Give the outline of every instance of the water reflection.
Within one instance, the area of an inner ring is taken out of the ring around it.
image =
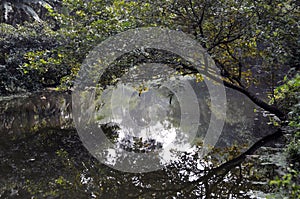
[[[120,172],[112,169],[94,159],[83,146],[75,131],[49,130],[45,129],[38,132],[35,137],[17,142],[11,142],[5,149],[5,154],[1,155],[1,161],[0,196],[3,198],[29,198],[34,195],[37,198],[65,198],[69,197],[76,198],[147,198],[220,198],[224,197],[239,198],[251,198],[246,194],[249,190],[269,191],[268,186],[257,185],[258,182],[265,182],[267,172],[276,170],[276,165],[269,164],[269,165],[260,164],[259,162],[265,163],[257,157],[251,158],[240,167],[232,168],[229,172],[223,171],[208,175],[210,170],[228,157],[237,155],[240,149],[236,148],[228,148],[221,151],[213,151],[206,159],[200,159],[197,152],[190,152],[181,154],[179,159],[161,170],[149,173],[144,173],[136,174]],[[254,169],[256,164],[260,165],[259,170]]]
[[[201,95],[197,92],[197,97],[201,99],[199,105],[201,112],[198,133],[199,142],[195,140],[195,145],[188,152],[176,154],[177,159],[167,164],[160,170],[148,173],[125,173],[110,168],[98,162],[84,147],[71,122],[71,111],[70,94],[66,93],[52,92],[37,93],[29,96],[1,100],[0,179],[0,198],[29,198],[33,196],[37,198],[157,198],[249,198],[258,193],[271,191],[266,181],[274,176],[279,165],[269,158],[264,159],[261,155],[249,157],[247,161],[239,167],[234,167],[228,170],[210,173],[211,169],[236,156],[261,136],[257,131],[266,127],[261,119],[259,124],[254,118],[258,116],[245,104],[249,102],[241,95],[233,95],[231,90],[227,90],[229,107],[225,127],[217,145],[224,148],[216,148],[204,158],[200,158],[198,152],[201,148],[201,139],[204,135],[203,131],[208,128],[206,123],[214,113],[209,109],[209,101],[205,93],[205,86],[191,82],[193,86],[199,86],[198,89],[203,88]],[[148,150],[152,153],[158,152],[176,138],[168,131],[178,127],[180,112],[175,109],[178,99],[174,98],[170,106],[168,95],[162,95],[161,99],[155,99],[151,110],[160,112],[159,116],[153,117],[147,111],[133,114],[140,114],[135,121],[139,121],[144,131],[125,135],[126,131],[120,131],[121,118],[118,113],[118,120],[109,123],[102,118],[100,125],[110,140],[120,148],[125,150],[143,154]],[[152,128],[165,128],[169,138],[164,140],[164,132],[155,133],[155,140],[151,137],[156,130],[146,131],[150,124],[154,124]],[[145,104],[152,94],[136,94],[141,106]],[[107,154],[107,162],[115,165],[114,159],[108,156],[116,157],[117,153],[109,150]],[[161,161],[163,157],[158,156],[154,161]],[[161,107],[170,107],[170,110],[161,110]],[[240,147],[231,147],[234,142]],[[262,154],[269,153],[263,149]],[[161,118],[167,120],[162,123]],[[116,113],[121,110],[116,108]],[[147,95],[147,99],[142,98]],[[149,121],[147,116],[151,116]],[[143,121],[140,117],[145,117]]]
[[[22,133],[25,133],[45,126],[48,127],[53,127],[66,128],[71,125],[71,97],[69,93],[63,92],[49,91],[44,92],[39,92],[28,95],[23,95],[10,97],[4,97],[0,98],[0,113],[1,111],[0,120],[0,132],[5,138],[7,134],[17,134],[22,137]]]
[[[171,154],[171,150],[183,150],[188,147],[191,147],[190,142],[193,138],[193,133],[188,131],[192,128],[197,129],[198,125],[187,124],[181,121],[181,108],[175,94],[165,86],[156,90],[149,87],[146,93],[138,94],[133,88],[123,84],[116,88],[107,89],[100,101],[104,104],[98,111],[95,117],[98,118],[97,123],[103,126],[109,123],[113,123],[119,127],[118,134],[117,145],[104,151],[114,157],[119,146],[127,151],[142,152],[142,153],[157,152],[155,155],[160,156],[160,162],[166,163],[175,158],[175,156]],[[197,111],[193,111],[189,116],[196,118],[198,113]],[[172,93],[172,101],[170,104],[170,96]],[[197,104],[189,104],[189,106],[197,106]]]

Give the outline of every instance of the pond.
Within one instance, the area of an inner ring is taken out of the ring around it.
[[[129,112],[133,121],[127,121],[121,117],[123,109],[111,106],[110,112],[105,105],[98,107],[100,111],[95,114],[96,122],[86,128],[79,129],[75,127],[72,108],[72,97],[71,92],[43,91],[21,96],[3,97],[0,102],[1,115],[0,131],[1,135],[0,146],[0,198],[260,198],[264,198],[266,193],[273,191],[267,182],[280,171],[281,162],[280,155],[281,151],[280,145],[275,142],[261,148],[256,155],[251,155],[241,164],[223,169],[214,169],[245,151],[265,134],[262,132],[272,132],[272,128],[265,124],[269,121],[261,115],[257,107],[245,97],[230,89],[226,89],[227,102],[226,117],[222,131],[215,144],[203,155],[205,135],[212,115],[217,118],[217,112],[213,111],[207,98],[208,93],[205,84],[189,79],[188,81],[194,90],[202,90],[195,94],[198,104],[199,115],[189,115],[196,118],[197,123],[184,123],[178,129],[183,113],[179,107],[180,98],[175,96],[171,99],[170,90],[165,88],[156,92],[149,90],[141,93],[137,92],[120,92],[128,87],[118,87],[115,93],[110,92],[108,87],[105,96],[115,96],[113,104],[121,104],[127,100],[133,107],[124,110]],[[90,132],[90,128],[101,128],[104,134],[110,142],[109,148],[96,136],[94,141],[86,143],[85,136],[92,134],[79,132],[83,130]],[[150,153],[155,165],[152,161],[148,167],[136,161],[143,161]],[[133,154],[134,158],[124,158],[124,153]],[[101,145],[91,151],[90,145]],[[196,134],[188,133],[196,127]],[[186,109],[195,109],[195,107],[186,105]],[[139,170],[140,166],[144,166],[146,170]],[[122,170],[122,166],[126,167],[127,171]],[[138,123],[137,127],[130,122]],[[104,97],[102,102],[109,98]]]

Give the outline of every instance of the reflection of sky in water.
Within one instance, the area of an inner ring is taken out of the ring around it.
[[[139,95],[135,88],[132,86],[123,84],[106,89],[101,96],[101,100],[102,106],[96,114],[97,122],[100,124],[114,123],[120,127],[117,141],[120,142],[124,139],[128,139],[133,137],[142,138],[142,140],[153,139],[162,145],[162,150],[156,150],[162,164],[176,159],[176,151],[180,151],[191,147],[190,144],[189,132],[184,132],[184,129],[190,129],[181,125],[187,125],[181,123],[181,109],[176,97],[168,88],[164,87],[158,88],[160,89],[147,88],[147,91],[143,92]],[[118,156],[118,149],[116,144],[116,148],[110,148],[106,150],[107,156],[107,163],[114,165]],[[172,96],[171,103],[170,102],[170,97]]]
[[[191,144],[194,140],[194,136],[192,129],[197,131],[197,142],[205,141],[209,125],[212,124],[213,129],[215,125],[217,125],[222,117],[220,113],[222,104],[217,104],[220,106],[211,107],[212,98],[218,98],[220,94],[213,90],[210,93],[204,82],[198,83],[191,78],[174,76],[169,79],[153,74],[154,79],[150,79],[142,78],[142,80],[135,78],[136,74],[131,71],[129,76],[124,77],[118,82],[117,86],[108,86],[101,94],[101,98],[96,102],[99,107],[96,111],[96,117],[97,123],[102,124],[113,123],[121,127],[118,131],[118,141],[132,137],[140,138],[144,141],[148,139],[153,139],[162,144],[163,149],[154,151],[158,156],[161,163],[166,163],[177,158],[177,151],[187,151],[192,148]],[[226,123],[223,129],[221,138],[216,146],[228,146],[234,143],[243,143],[251,141],[252,134],[249,128],[253,127],[253,104],[240,94],[227,89],[227,100]],[[106,162],[112,165],[122,160],[122,149],[116,143],[114,149],[110,147],[105,149],[107,155]],[[213,130],[209,137],[218,139],[219,131],[215,132]],[[186,80],[192,87],[187,87],[184,82]],[[196,93],[196,96],[191,95],[191,90]],[[145,78],[149,71],[145,70]],[[200,115],[196,114],[199,107]],[[211,123],[211,118],[216,121]]]

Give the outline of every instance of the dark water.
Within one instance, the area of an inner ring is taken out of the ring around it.
[[[90,154],[83,144],[74,126],[72,118],[72,111],[71,94],[67,92],[60,92],[50,91],[30,94],[26,96],[16,96],[8,98],[2,98],[0,104],[1,113],[0,120],[0,198],[260,198],[264,198],[265,194],[273,190],[266,182],[273,178],[281,164],[280,155],[280,149],[274,146],[260,149],[257,155],[250,156],[244,163],[239,166],[215,173],[210,173],[211,169],[235,157],[250,146],[264,134],[269,127],[259,112],[254,112],[255,106],[244,97],[230,90],[226,90],[228,107],[226,121],[221,135],[214,149],[209,152],[206,157],[199,157],[197,151],[201,149],[201,140],[212,112],[206,103],[200,103],[201,117],[197,138],[194,142],[195,146],[188,152],[177,154],[176,158],[171,161],[166,161],[160,170],[144,173],[128,173],[116,170],[100,162]],[[115,129],[107,128],[107,135],[117,142],[121,140],[114,138]],[[131,147],[134,153],[144,146],[142,140],[140,145],[136,144]],[[157,148],[165,147],[163,141]],[[196,94],[199,99],[204,96]]]

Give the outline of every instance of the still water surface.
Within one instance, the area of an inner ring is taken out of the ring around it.
[[[172,154],[159,154],[159,152],[173,140],[182,139],[182,136],[176,136],[176,126],[181,113],[176,108],[177,98],[175,97],[170,105],[169,96],[161,92],[160,98],[150,92],[134,97],[140,102],[134,106],[144,106],[145,112],[131,112],[133,119],[144,128],[135,133],[124,128],[118,117],[114,117],[114,121],[99,116],[97,121],[109,139],[118,147],[136,154],[144,154],[148,152],[157,152],[162,168],[158,170],[146,173],[127,173],[113,169],[108,165],[116,163],[116,152],[112,150],[106,152],[106,165],[100,162],[86,149],[75,128],[72,118],[71,94],[67,92],[46,91],[29,94],[25,96],[16,96],[8,98],[2,98],[0,104],[1,113],[0,120],[0,198],[254,198],[260,196],[264,198],[263,192],[269,192],[270,188],[266,182],[275,175],[280,161],[276,155],[281,151],[275,147],[262,148],[259,153],[248,158],[246,162],[239,167],[234,167],[228,170],[213,174],[209,171],[215,167],[238,155],[262,136],[261,132],[266,132],[266,121],[252,110],[256,107],[244,97],[230,90],[226,90],[228,107],[224,128],[214,150],[210,151],[205,157],[199,157],[201,146],[212,112],[204,94],[198,94],[200,115],[196,137],[193,142],[189,142],[189,149],[185,153],[174,149]],[[198,85],[200,89],[205,90],[204,85],[192,83],[193,87]],[[121,115],[121,110],[116,108],[114,114]],[[160,108],[172,105],[169,110]],[[152,108],[148,108],[150,102]],[[152,101],[148,102],[153,97]]]

